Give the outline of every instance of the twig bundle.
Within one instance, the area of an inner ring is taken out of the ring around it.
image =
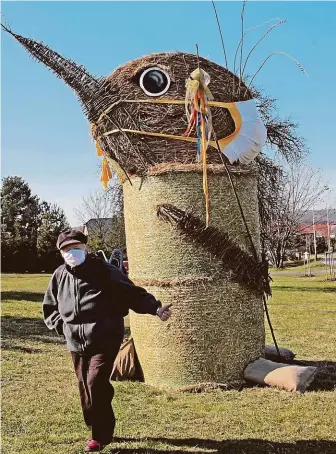
[[[205,223],[197,217],[185,212],[170,204],[158,205],[157,213],[158,217],[176,227],[180,234],[188,240],[193,241],[221,260],[225,269],[231,270],[233,274],[233,279],[267,295],[271,294],[267,273],[267,269],[264,263],[255,261],[254,257],[248,252],[244,250],[236,243],[232,240],[227,232],[224,232],[213,226],[206,227]]]

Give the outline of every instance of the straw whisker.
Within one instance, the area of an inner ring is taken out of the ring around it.
[[[251,86],[255,78],[270,58],[274,55],[283,55],[287,57],[293,61],[298,67],[302,73],[308,76],[306,71],[302,65],[301,66],[300,62],[290,55],[285,52],[281,51],[275,51],[273,52],[267,56],[256,72],[251,79],[250,82],[245,91],[245,95],[247,93]]]
[[[267,35],[275,28],[287,22],[285,21],[287,20],[280,20],[279,22],[271,26],[257,42],[252,48],[249,53],[245,61],[242,72],[242,77],[244,74],[244,72],[246,68],[247,63],[251,55],[256,48],[260,43],[260,42],[264,40]]]
[[[267,24],[276,20],[278,21],[281,19],[279,18],[273,18],[255,26],[251,27],[244,32],[243,38],[245,38],[246,34]],[[236,49],[234,59],[233,69],[233,73],[236,74],[236,62],[239,50],[242,42],[242,38],[241,38]]]

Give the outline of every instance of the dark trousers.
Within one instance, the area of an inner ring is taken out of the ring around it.
[[[111,403],[114,395],[114,389],[110,382],[110,377],[113,367],[114,362],[121,344],[117,344],[110,348],[108,352],[100,353],[92,355],[81,355],[75,352],[71,352],[74,367],[78,380],[81,404],[85,423],[92,430],[92,438],[104,444],[109,444],[112,440],[115,424],[115,418]]]

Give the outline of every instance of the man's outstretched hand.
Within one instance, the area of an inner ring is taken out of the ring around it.
[[[157,310],[157,314],[159,318],[163,321],[167,321],[171,316],[172,314],[172,310],[171,312],[170,308],[172,305],[173,304],[168,304],[161,307]]]

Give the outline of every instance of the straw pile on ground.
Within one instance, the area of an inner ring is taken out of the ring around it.
[[[235,281],[231,273],[224,270],[220,261],[192,242],[187,242],[170,226],[157,217],[156,207],[163,203],[169,203],[204,219],[204,199],[202,189],[202,174],[199,166],[188,166],[188,171],[181,166],[170,165],[164,170],[159,167],[157,175],[154,167],[144,185],[139,177],[133,177],[131,186],[127,181],[124,185],[125,221],[129,262],[132,278],[137,284],[143,285],[163,303],[174,303],[173,319],[165,324],[150,316],[131,313],[131,329],[146,383],[161,387],[176,388],[210,382],[230,384],[242,379],[243,370],[249,362],[261,356],[264,348],[264,319],[261,293]],[[217,166],[215,172],[208,171],[211,197],[211,222],[217,227],[229,232],[237,243],[249,250],[249,246],[239,212],[228,180],[224,170]],[[232,174],[255,245],[259,246],[259,223],[257,205],[256,176],[251,168],[244,169],[234,168]]]

